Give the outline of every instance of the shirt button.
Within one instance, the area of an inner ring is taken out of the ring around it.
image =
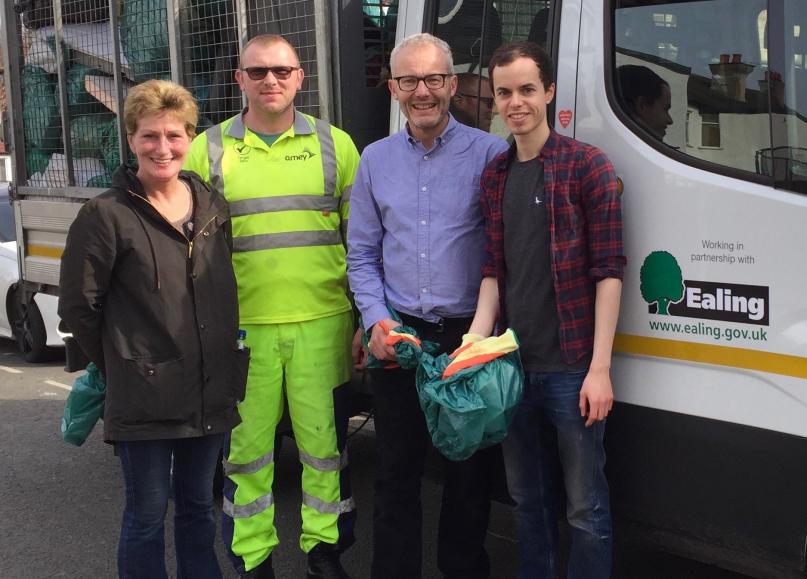
[[[208,431],[212,430],[212,425],[207,425],[206,428]]]
[[[425,258],[426,256],[426,254],[425,253],[421,253],[420,256],[421,258]]]
[[[155,372],[153,368],[152,370],[151,368],[146,371],[147,376],[153,376]]]
[[[197,273],[195,272],[194,271],[191,275],[193,279],[196,279],[197,277]]]
[[[421,220],[420,224],[425,226],[427,223],[427,221],[425,220]]]
[[[204,330],[206,329],[206,325],[204,323],[200,324],[200,330]]]
[[[424,155],[423,159],[425,160],[429,160],[429,156],[428,155]]]
[[[424,186],[420,189],[425,192],[426,191],[428,190],[428,187],[426,186]]]
[[[208,235],[209,237],[209,231],[204,231],[203,234],[203,236],[207,237]]]
[[[428,289],[424,287],[423,289],[422,287],[422,293],[427,293]]]

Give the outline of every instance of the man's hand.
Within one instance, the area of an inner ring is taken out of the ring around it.
[[[389,330],[401,325],[400,323],[388,318],[378,322],[373,326],[369,343],[370,352],[379,360],[395,360],[396,358],[394,347],[386,344],[386,340]]]
[[[362,340],[363,330],[359,327],[353,337],[351,352],[355,370],[363,370],[366,364],[368,355],[367,351],[362,344]]]
[[[455,349],[450,355],[449,353],[449,358],[453,359],[463,351],[469,347],[474,343],[478,342],[486,338],[480,334],[472,333],[465,333],[462,337],[460,346]]]
[[[579,401],[579,405],[581,417],[588,417],[584,426],[589,427],[597,421],[605,420],[613,405],[613,391],[609,371],[609,369],[597,369],[591,368],[588,373],[584,381],[580,392]]]

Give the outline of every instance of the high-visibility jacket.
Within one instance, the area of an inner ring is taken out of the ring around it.
[[[233,263],[237,279],[241,324],[268,324],[304,321],[339,314],[351,309],[347,288],[344,238],[349,210],[349,197],[359,160],[355,145],[345,132],[321,120],[295,111],[294,124],[270,146],[244,125],[243,112],[195,137],[184,167],[196,172],[224,195],[230,205],[233,230]]]

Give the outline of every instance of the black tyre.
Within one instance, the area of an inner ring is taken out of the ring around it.
[[[33,299],[28,304],[23,304],[15,297],[7,304],[9,317],[19,351],[27,362],[35,363],[46,361],[49,356],[49,349],[46,344],[47,334],[41,314]]]

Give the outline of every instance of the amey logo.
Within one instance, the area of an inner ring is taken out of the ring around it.
[[[302,153],[294,155],[286,155],[285,158],[286,161],[306,161],[316,156],[316,154],[312,152],[307,148],[302,151]]]
[[[649,312],[655,314],[706,319],[762,325],[769,325],[769,287],[697,280],[685,280],[680,267],[675,257],[667,251],[653,251],[646,257],[640,271],[640,288],[643,299],[649,304]]]
[[[242,163],[247,162],[249,158],[249,155],[252,149],[250,146],[242,142],[237,142],[232,146],[238,155],[239,161]]]

